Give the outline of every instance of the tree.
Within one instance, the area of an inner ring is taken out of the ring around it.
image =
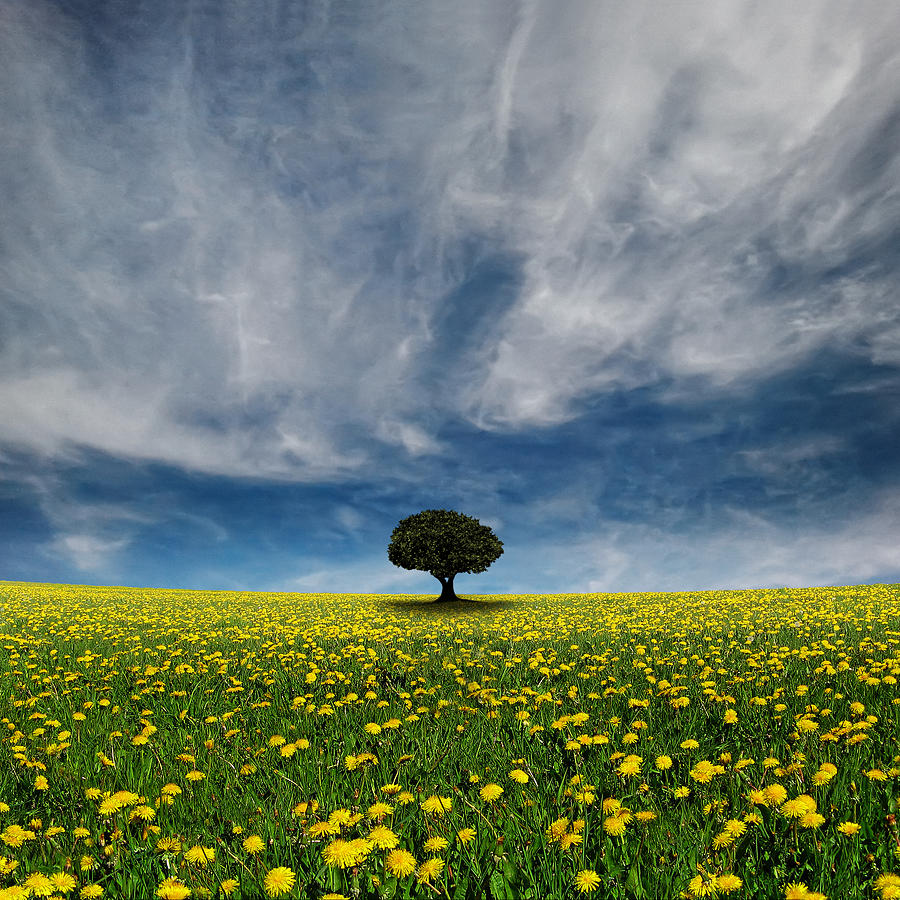
[[[484,571],[503,553],[503,544],[488,526],[483,525],[475,518],[450,510],[425,510],[400,521],[392,533],[388,550],[388,558],[394,565],[409,570],[426,571],[439,580],[442,588],[438,601],[459,600],[453,589],[453,578],[460,573],[479,573]]]

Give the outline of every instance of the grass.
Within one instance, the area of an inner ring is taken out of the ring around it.
[[[0,897],[146,897],[545,898],[884,898],[900,895],[900,838],[895,820],[900,772],[900,585],[794,590],[481,597],[478,603],[431,606],[418,597],[167,591],[0,582]]]

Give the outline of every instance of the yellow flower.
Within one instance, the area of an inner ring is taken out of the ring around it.
[[[239,881],[235,879],[227,879],[221,882],[219,886],[221,892],[226,896],[231,896],[236,891],[239,886]]]
[[[241,843],[245,851],[249,854],[258,854],[264,849],[265,843],[261,837],[257,835],[250,835]]]
[[[514,781],[520,784],[525,784],[529,782],[529,777],[527,773],[521,769],[515,768],[509,773],[509,777]]]
[[[369,807],[367,811],[367,814],[370,819],[379,820],[385,816],[393,812],[393,807],[387,803],[381,802],[377,802]]]
[[[809,892],[808,888],[802,883],[798,882],[789,883],[785,888],[785,900],[805,900],[808,898]]]
[[[424,845],[424,850],[428,853],[436,853],[442,851],[449,845],[449,841],[445,838],[441,836],[434,836],[426,841]]]
[[[380,849],[391,849],[398,846],[399,840],[396,834],[390,829],[382,825],[378,825],[369,832],[368,838],[374,845]]]
[[[385,859],[385,866],[390,873],[396,877],[406,877],[411,874],[416,870],[416,861],[412,854],[404,849],[397,848],[391,850],[387,855]]]
[[[49,785],[48,781],[46,777],[42,775],[38,775],[35,779],[34,786],[35,790],[44,791],[49,789]]]
[[[857,823],[849,821],[846,821],[837,826],[837,830],[845,836],[852,836],[856,834],[861,830],[861,826]]]
[[[99,898],[103,895],[104,891],[103,887],[98,884],[86,884],[81,889],[79,895],[82,900],[95,900],[95,898]]]
[[[24,882],[24,886],[36,897],[48,897],[52,895],[54,891],[54,884],[47,876],[40,872],[36,872],[29,875]]]
[[[612,816],[604,819],[603,823],[603,827],[606,832],[612,836],[620,836],[625,832],[627,824],[622,816]]]
[[[441,873],[445,862],[439,857],[435,857],[424,861],[419,867],[417,871],[417,882],[420,884],[429,883]]]
[[[464,845],[468,844],[476,835],[476,831],[474,828],[469,827],[461,829],[457,833],[457,839]]]
[[[730,893],[740,889],[743,883],[741,878],[731,873],[727,873],[718,876],[717,881],[719,891],[723,893]]]
[[[55,890],[63,894],[69,893],[76,887],[77,883],[76,879],[71,874],[63,872],[50,874],[50,880]]]
[[[155,894],[163,900],[185,900],[190,897],[191,891],[186,885],[177,878],[173,877],[168,877],[159,886]]]
[[[370,722],[365,725],[364,730],[369,734],[374,736],[380,734],[382,730],[382,726],[378,723]]]
[[[336,867],[342,869],[351,867],[356,864],[358,857],[358,849],[354,845],[355,842],[349,842],[341,838],[337,838],[325,846],[322,852],[323,859],[329,867]]]
[[[499,785],[490,782],[482,787],[479,792],[480,797],[486,802],[492,802],[499,798],[503,792],[503,788]]]
[[[285,867],[277,867],[267,872],[264,881],[264,888],[268,897],[278,897],[289,892],[293,887],[296,881],[295,873],[289,868]]]
[[[594,870],[586,869],[578,872],[575,877],[575,886],[580,893],[591,893],[600,885],[600,878]]]
[[[673,764],[671,757],[665,755],[661,755],[656,758],[655,763],[658,770],[663,771],[670,769]]]
[[[185,777],[188,781],[193,782],[197,782],[206,778],[204,773],[198,770],[194,769],[186,773]]]
[[[715,897],[718,892],[718,877],[714,874],[709,875],[705,874],[699,874],[690,880],[688,884],[688,891],[694,897]]]
[[[690,770],[689,774],[694,780],[703,783],[709,783],[716,772],[716,768],[713,764],[706,760],[701,760]]]
[[[764,796],[766,803],[771,806],[778,806],[784,803],[787,797],[787,791],[781,784],[775,783],[764,788],[762,792]]]
[[[215,859],[215,852],[214,848],[204,847],[195,845],[185,852],[184,857],[187,862],[204,866]]]
[[[445,812],[449,812],[452,808],[452,802],[450,798],[442,797],[436,795],[432,795],[420,804],[422,810],[427,813],[439,816],[443,816]]]

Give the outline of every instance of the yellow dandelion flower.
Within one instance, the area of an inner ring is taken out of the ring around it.
[[[423,862],[418,868],[416,875],[418,884],[426,883],[430,884],[433,879],[439,876],[444,866],[444,861],[439,857],[433,857]]]
[[[575,875],[574,882],[576,889],[581,893],[591,893],[599,886],[601,879],[595,871],[589,869],[585,869],[580,871]]]
[[[399,837],[389,828],[382,825],[378,825],[369,832],[368,838],[374,845],[380,849],[391,849],[399,845]]]
[[[855,835],[861,830],[861,826],[857,823],[849,821],[846,821],[837,826],[837,830],[842,834],[849,837]]]
[[[673,760],[668,755],[661,755],[656,758],[655,762],[656,768],[660,771],[664,771],[670,769],[673,764]]]
[[[177,878],[171,877],[165,879],[159,886],[155,895],[163,900],[185,900],[189,897],[191,893],[190,889],[182,882]]]
[[[523,770],[519,768],[514,768],[509,774],[510,779],[520,784],[526,784],[529,780],[528,774]]]
[[[385,858],[385,866],[391,875],[399,878],[406,877],[413,873],[416,869],[416,861],[412,854],[405,849],[395,848],[390,851]]]
[[[503,792],[503,788],[499,785],[494,783],[489,783],[482,787],[479,792],[480,797],[486,802],[492,802],[498,799]]]
[[[627,824],[622,816],[612,816],[604,819],[603,823],[603,827],[606,832],[612,836],[620,836],[625,832]]]
[[[255,834],[247,837],[242,843],[245,852],[252,855],[259,854],[265,847],[265,842],[260,836]]]
[[[793,882],[785,886],[785,900],[808,900],[809,891],[806,885],[800,882]]]
[[[452,799],[435,795],[431,795],[419,805],[424,812],[438,816],[443,816],[445,812],[449,812],[452,808]]]
[[[469,827],[458,830],[457,833],[457,839],[464,845],[466,845],[474,839],[476,835],[476,829]]]
[[[50,880],[55,890],[62,894],[66,894],[72,891],[77,886],[77,881],[73,875],[65,872],[58,872],[50,875]]]
[[[31,893],[34,897],[50,897],[54,892],[54,884],[44,873],[36,872],[29,875],[25,880],[24,885]]]
[[[264,879],[264,888],[268,897],[278,897],[288,893],[293,887],[296,881],[296,875],[290,868],[284,867],[278,867],[268,871]]]
[[[195,845],[185,852],[184,857],[187,862],[198,865],[205,866],[210,862],[214,861],[215,857],[215,852],[214,848],[206,847]]]
[[[226,896],[230,896],[237,890],[240,885],[238,880],[234,879],[227,879],[219,884],[219,888],[222,894]]]
[[[742,879],[733,873],[726,873],[718,876],[717,881],[719,891],[726,894],[740,889],[743,884]]]
[[[691,896],[700,898],[705,897],[715,897],[718,892],[718,878],[715,874],[709,875],[705,874],[699,874],[691,879],[688,884],[688,890]]]

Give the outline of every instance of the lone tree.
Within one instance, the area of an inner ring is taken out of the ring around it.
[[[484,571],[503,553],[503,544],[488,526],[483,525],[475,518],[450,510],[425,510],[400,521],[392,533],[388,550],[388,558],[395,565],[404,569],[428,572],[440,581],[442,590],[436,602],[459,600],[453,589],[454,576],[460,573],[479,573]]]

